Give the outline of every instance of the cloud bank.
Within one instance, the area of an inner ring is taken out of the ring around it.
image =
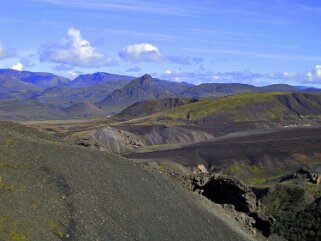
[[[162,74],[160,76],[161,78],[180,82],[184,81],[193,83],[197,84],[206,82],[209,83],[237,83],[257,85],[266,85],[276,83],[283,83],[296,84],[309,85],[314,84],[321,85],[321,65],[316,65],[314,70],[307,71],[306,73],[286,72],[257,73],[248,70],[242,71],[220,72],[215,73],[210,71],[205,71],[202,69],[195,71],[183,71],[182,69],[176,70],[167,70]]]

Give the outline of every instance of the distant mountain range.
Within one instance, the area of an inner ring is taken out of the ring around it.
[[[99,73],[80,75],[76,79],[72,80],[49,73],[37,73],[25,71],[19,71],[8,69],[2,69],[0,72],[0,100],[5,100],[14,110],[14,103],[23,103],[23,100],[37,100],[37,102],[27,102],[33,104],[37,103],[54,110],[55,116],[57,116],[57,111],[64,113],[70,108],[69,113],[77,113],[77,116],[82,116],[82,107],[84,110],[84,115],[98,115],[113,114],[117,113],[131,105],[144,100],[153,100],[171,98],[187,98],[194,99],[213,98],[244,93],[261,92],[321,92],[320,89],[282,84],[271,85],[262,87],[258,87],[251,85],[235,83],[204,83],[199,85],[195,85],[187,83],[180,83],[157,79],[147,74],[139,78],[130,76],[105,73],[99,72]],[[159,103],[155,108],[160,109]]]
[[[45,90],[39,97],[41,101],[47,104],[56,105],[58,104],[63,107],[67,107],[72,104],[84,102],[88,101],[95,102],[99,101],[103,99],[114,90],[122,88],[124,86],[132,80],[136,78],[134,77],[104,73],[98,72],[100,73],[81,75],[75,79],[65,84],[59,85]]]
[[[122,75],[118,75],[100,72],[92,74],[84,74],[79,76],[75,79],[65,85],[71,88],[78,88],[94,86],[96,85],[109,84],[113,82],[127,82],[132,80],[136,77]]]
[[[70,82],[70,80],[66,78],[49,73],[36,73],[25,71],[19,71],[8,69],[0,69],[0,99],[9,99],[26,98],[30,98],[40,94],[44,90],[51,87],[63,84]]]
[[[321,92],[321,90],[313,88],[301,88],[284,84],[277,84],[261,87],[257,87],[252,85],[235,83],[205,83],[198,85],[194,85],[186,83],[179,83],[156,79],[149,75],[145,75],[141,77],[131,81],[122,88],[115,90],[103,100],[96,103],[100,108],[106,109],[106,110],[112,106],[118,106],[125,107],[140,101],[147,100],[170,98],[176,97],[183,98],[201,99],[202,98],[216,98],[224,96],[244,93],[265,92]]]
[[[136,79],[134,77],[104,73],[98,73],[82,75],[78,76],[76,79],[72,80],[49,73],[37,73],[25,71],[20,71],[8,69],[0,69],[0,99],[20,99],[39,97],[43,102],[54,105],[58,103],[67,106],[75,102],[92,101],[98,101],[104,98],[114,90],[122,87],[131,80]]]

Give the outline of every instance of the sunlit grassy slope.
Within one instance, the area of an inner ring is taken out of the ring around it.
[[[210,118],[216,120],[231,121],[276,120],[293,119],[293,120],[305,118],[320,118],[321,110],[321,96],[312,94],[304,94],[281,92],[277,92],[273,93],[249,93],[224,97],[216,99],[209,99],[186,105],[156,114],[157,118],[162,117],[173,119],[177,119],[189,121],[197,121]]]

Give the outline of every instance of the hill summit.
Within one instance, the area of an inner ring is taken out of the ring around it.
[[[116,105],[130,105],[142,100],[155,99],[170,97],[177,95],[190,84],[186,84],[172,82],[153,78],[150,74],[146,74],[141,77],[133,80],[126,85],[122,88],[114,91],[103,100],[96,104],[101,107]]]

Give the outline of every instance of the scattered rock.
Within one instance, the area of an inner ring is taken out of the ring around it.
[[[199,164],[196,168],[194,172],[194,174],[209,174],[207,167],[203,164]]]
[[[282,182],[293,179],[303,180],[305,179],[310,182],[317,185],[321,183],[321,175],[320,173],[316,173],[311,171],[304,168],[300,168],[299,170],[293,173],[282,178],[281,181]]]
[[[110,127],[106,127],[98,129],[96,131],[91,134],[92,139],[96,142],[105,150],[115,153],[120,154],[129,152],[134,150],[144,145],[144,140],[140,137],[139,136],[129,132],[123,130]]]
[[[75,141],[75,144],[89,148],[94,149],[100,149],[100,148],[99,144],[89,137],[85,137],[81,138],[77,138]]]

